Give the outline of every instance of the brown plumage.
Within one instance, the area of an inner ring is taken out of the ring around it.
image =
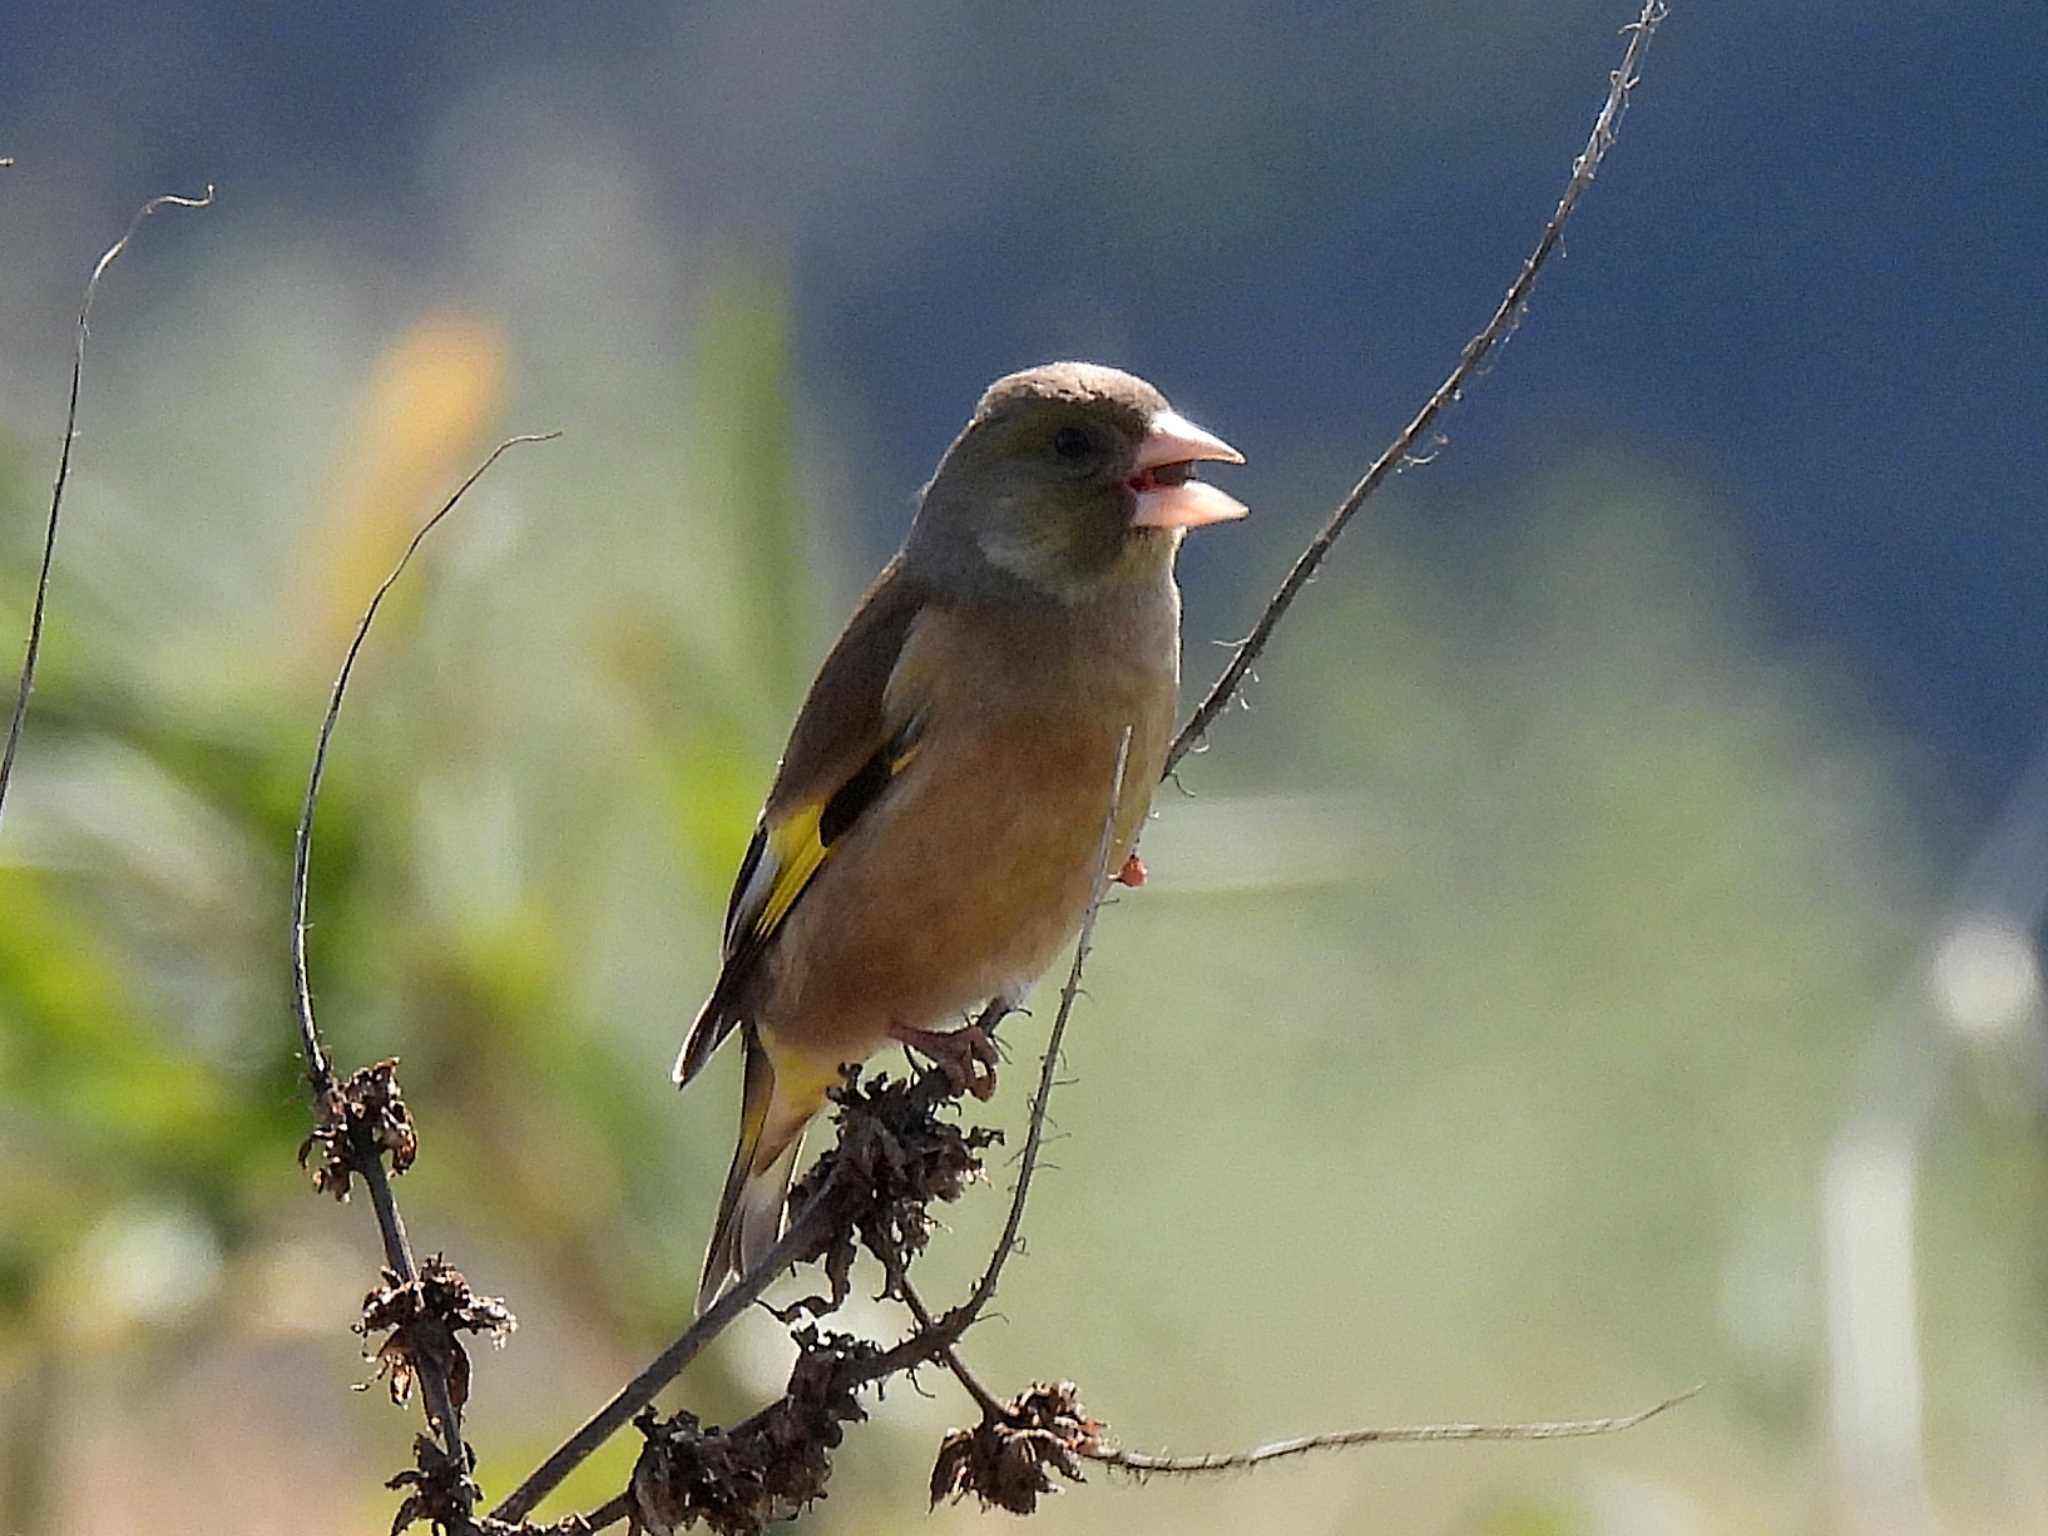
[[[1007,377],[993,385],[927,485],[905,546],[886,567],[826,659],[796,722],[732,896],[721,973],[676,1066],[686,1084],[730,1031],[741,1030],[747,1056],[740,1136],[700,1285],[699,1310],[774,1243],[802,1135],[844,1063],[859,1063],[893,1037],[939,1057],[962,1083],[987,1092],[985,1044],[972,1031],[934,1032],[995,996],[1018,1002],[1076,929],[1100,879],[1121,866],[1146,813],[1172,732],[1177,700],[1179,599],[1172,558],[1186,527],[1242,514],[1241,506],[1187,474],[1200,458],[1242,462],[1235,451],[1180,417],[1141,379],[1090,364],[1059,364]],[[1126,729],[1131,737],[1108,867],[1097,864],[1117,753]]]

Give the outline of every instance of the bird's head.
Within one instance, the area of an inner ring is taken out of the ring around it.
[[[973,591],[1015,590],[1016,584],[1073,604],[1136,580],[1158,576],[1190,527],[1244,516],[1244,505],[1192,476],[1201,461],[1243,463],[1243,455],[1174,411],[1160,392],[1141,379],[1106,366],[1059,362],[1006,376],[990,386],[923,493],[907,556],[944,584]]]

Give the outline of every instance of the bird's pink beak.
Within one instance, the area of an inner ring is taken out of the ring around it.
[[[1133,526],[1183,529],[1244,517],[1248,508],[1216,488],[1192,478],[1194,465],[1205,460],[1242,464],[1245,457],[1227,443],[1168,408],[1154,415],[1140,446],[1129,485],[1136,494],[1136,509],[1131,519]]]

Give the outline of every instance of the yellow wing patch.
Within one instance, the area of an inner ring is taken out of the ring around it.
[[[759,824],[735,886],[726,929],[726,954],[729,962],[763,947],[778,929],[837,843],[915,756],[919,748],[918,722],[914,721],[825,800],[792,809],[774,821]]]
[[[764,872],[772,871],[758,911],[750,926],[750,938],[755,942],[765,941],[781,922],[826,857],[827,850],[819,832],[824,804],[802,807],[785,820],[767,829],[763,863]]]

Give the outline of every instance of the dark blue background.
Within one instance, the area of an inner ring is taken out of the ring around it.
[[[232,203],[349,227],[403,265],[428,262],[434,183],[417,174],[421,140],[465,96],[529,94],[599,113],[668,176],[679,230],[778,253],[794,286],[805,391],[851,412],[876,552],[977,388],[1000,369],[1071,351],[1102,355],[1165,381],[1186,407],[1251,446],[1302,529],[1421,398],[1492,305],[1557,195],[1618,52],[1626,4],[1493,5],[1046,7],[943,13],[941,7],[234,6],[186,2],[148,6],[11,4],[0,54],[0,149],[72,184],[104,226],[148,192],[216,180]],[[1652,53],[1639,101],[1523,331],[1451,426],[1452,452],[1408,484],[1443,516],[1483,525],[1503,483],[1617,444],[1675,464],[1709,490],[1754,557],[1768,622],[1783,645],[1843,653],[1867,681],[1880,720],[1936,746],[1966,817],[1984,812],[2048,722],[2048,522],[2040,239],[2048,224],[2048,6],[1677,4]]]

